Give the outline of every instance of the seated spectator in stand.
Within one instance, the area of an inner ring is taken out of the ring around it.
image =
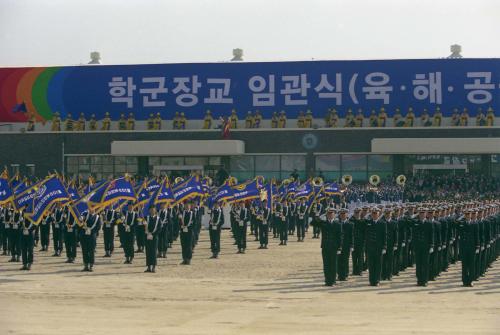
[[[92,114],[90,119],[89,122],[89,130],[94,131],[98,130],[97,129],[97,122],[95,114]]]
[[[285,112],[283,109],[280,113],[279,119],[278,122],[278,128],[286,128],[287,117]]]
[[[135,118],[133,113],[131,112],[130,112],[128,117],[127,124],[127,130],[135,130]]]
[[[405,118],[405,127],[412,127],[414,126],[415,116],[414,112],[412,107],[409,107],[408,110],[407,114]]]
[[[127,130],[127,121],[124,114],[122,112],[118,121],[118,130],[122,131]]]
[[[305,128],[305,116],[303,111],[300,111],[297,120],[297,127],[300,128]]]
[[[213,118],[210,110],[207,110],[204,119],[203,128],[201,129],[211,129],[212,127]]]
[[[66,118],[65,123],[65,131],[73,131],[74,129],[74,122],[72,118],[72,115],[69,113]]]
[[[238,122],[239,120],[235,109],[233,109],[231,113],[231,115],[229,120],[231,125],[231,129],[237,129],[238,127]]]
[[[433,116],[433,121],[432,125],[435,127],[441,127],[442,121],[442,113],[439,106],[437,106]]]
[[[364,114],[362,109],[360,108],[359,108],[356,116],[355,123],[355,127],[362,128],[364,124]]]
[[[304,128],[312,128],[313,124],[313,117],[312,113],[310,109],[308,109],[306,113],[306,115],[304,121]]]
[[[85,131],[86,125],[86,119],[84,113],[80,113],[80,116],[76,124],[76,129],[74,130],[81,131]]]
[[[107,112],[106,111],[105,116],[102,121],[102,130],[105,131],[109,131],[111,127],[111,120],[109,112]]]
[[[248,129],[253,128],[254,122],[254,118],[251,111],[248,111],[245,120],[245,128]]]
[[[271,128],[278,128],[278,115],[276,111],[274,111],[272,115],[271,122]]]
[[[260,128],[262,123],[262,116],[259,110],[256,110],[254,118],[254,128]]]
[[[349,108],[346,115],[345,120],[344,127],[353,127],[355,126],[355,122],[354,115],[351,108]]]
[[[487,111],[486,122],[486,126],[492,127],[494,124],[495,115],[493,110],[491,106],[490,106]]]
[[[60,131],[61,129],[61,120],[59,112],[55,112],[53,118],[52,116],[51,125],[51,131]]]
[[[454,108],[451,120],[451,126],[459,126],[460,124],[460,117],[459,112],[457,108]]]
[[[386,126],[387,118],[387,114],[384,107],[381,107],[379,112],[378,119],[378,127],[384,127]]]
[[[369,126],[372,127],[377,127],[378,125],[378,119],[376,113],[376,111],[372,109],[371,112],[369,119]]]
[[[405,122],[402,116],[401,112],[399,108],[396,108],[395,113],[393,117],[393,126],[396,127],[403,127],[405,123]]]
[[[460,116],[460,126],[464,127],[468,126],[469,116],[467,108],[464,108],[463,111]]]

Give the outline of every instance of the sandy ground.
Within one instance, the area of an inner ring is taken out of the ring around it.
[[[79,251],[76,264],[64,264],[65,258],[51,257],[52,252],[35,254],[35,263],[31,272],[19,271],[20,263],[7,263],[7,256],[0,256],[0,334],[262,334],[423,334],[500,334],[500,261],[472,288],[462,288],[461,283],[460,264],[455,265],[426,288],[417,287],[413,269],[409,269],[391,282],[383,282],[379,288],[368,287],[367,275],[350,279],[331,288],[323,286],[319,241],[307,237],[305,243],[297,243],[292,236],[288,246],[279,246],[277,240],[272,240],[268,250],[258,250],[257,242],[250,242],[246,254],[236,254],[229,231],[223,231],[221,256],[216,260],[210,259],[208,232],[204,230],[190,266],[181,266],[179,241],[169,251],[168,260],[160,259],[156,275],[143,273],[145,261],[143,254],[138,255],[132,265],[123,265],[123,253],[119,249],[112,258],[102,258],[102,241],[98,242],[97,262],[94,273],[81,273],[81,255]]]

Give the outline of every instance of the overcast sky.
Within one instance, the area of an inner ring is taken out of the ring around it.
[[[464,57],[500,57],[500,0],[279,0],[35,0],[0,0],[0,66],[45,65],[71,65],[89,62],[89,51],[100,51],[105,64],[185,62],[211,62],[226,61],[231,58],[233,48],[244,48],[244,59],[248,61],[280,60],[340,59],[431,58],[445,57],[450,54],[449,45],[456,43],[462,45]]]

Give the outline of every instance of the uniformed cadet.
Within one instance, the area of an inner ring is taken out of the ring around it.
[[[396,108],[393,118],[393,126],[396,127],[403,127],[405,123],[400,110],[399,108]]]
[[[223,210],[220,206],[219,202],[215,202],[214,207],[210,213],[209,230],[209,234],[212,254],[211,258],[218,258],[218,254],[220,253],[220,242],[221,228],[224,223],[224,215]]]
[[[439,220],[436,220],[435,216],[437,212],[435,208],[430,208],[427,212],[427,221],[432,223],[433,229],[433,251],[431,252],[429,266],[429,280],[434,281],[439,274],[440,262],[441,240],[441,226]]]
[[[398,276],[400,271],[406,270],[406,263],[403,262],[404,255],[407,242],[407,231],[406,222],[403,216],[403,207],[395,207],[393,219],[395,222],[397,229],[397,247],[394,253],[393,271],[393,275]]]
[[[464,210],[464,218],[459,223],[458,228],[460,243],[460,250],[462,265],[462,278],[463,286],[472,287],[475,279],[475,262],[476,254],[479,254],[480,242],[477,227],[474,223],[471,217],[471,210]]]
[[[381,107],[379,112],[378,117],[377,124],[378,122],[378,127],[384,127],[386,126],[387,118],[387,114],[384,107]]]
[[[297,214],[297,203],[290,198],[289,203],[289,214],[288,231],[288,235],[292,235],[292,237],[295,233]]]
[[[313,115],[310,109],[308,109],[306,113],[306,115],[304,119],[304,128],[312,128],[313,124]]]
[[[262,116],[259,110],[256,110],[254,118],[254,128],[261,128],[262,120]]]
[[[250,219],[249,212],[243,201],[238,202],[238,209],[237,211],[238,215],[236,218],[236,228],[238,232],[237,241],[238,253],[245,253],[246,243],[247,227]]]
[[[34,115],[30,113],[28,117],[28,121],[26,131],[30,132],[35,131],[35,125],[36,119]]]
[[[97,129],[97,122],[95,114],[92,114],[90,119],[89,122],[89,130],[94,131],[98,130]]]
[[[271,120],[271,128],[278,128],[278,115],[276,111],[274,112],[273,112]]]
[[[63,250],[63,230],[66,223],[67,215],[65,211],[62,207],[61,203],[57,203],[54,215],[54,220],[52,224],[52,232],[54,252],[53,257],[59,257]]]
[[[149,215],[145,219],[144,230],[145,228],[146,242],[145,246],[146,252],[146,263],[147,269],[143,272],[150,272],[155,273],[155,268],[157,264],[157,250],[158,236],[161,230],[160,223],[160,218],[157,214],[154,206],[149,207]]]
[[[460,116],[459,112],[457,108],[454,108],[452,115],[451,122],[451,126],[459,126],[460,124]]]
[[[152,113],[151,112],[147,121],[147,130],[154,130],[155,128],[155,123],[154,114]],[[176,122],[174,118],[174,125],[175,123]],[[175,130],[175,127],[174,128]]]
[[[413,127],[414,125],[415,119],[415,115],[412,107],[409,107],[405,119],[405,127]]]
[[[23,215],[22,210],[13,210],[10,216],[9,233],[9,240],[8,242],[10,250],[11,258],[8,262],[20,262],[20,258],[21,250],[20,246],[21,232],[21,227],[24,222],[24,218]]]
[[[280,245],[287,245],[288,235],[288,226],[289,222],[290,210],[287,199],[284,199],[282,204],[280,213],[279,214],[280,218],[279,223],[279,227]]]
[[[154,129],[157,130],[161,130],[162,128],[162,120],[161,115],[158,111],[154,120]]]
[[[67,116],[65,122],[65,131],[73,131],[74,129],[74,122],[71,114],[67,114]]]
[[[371,211],[371,215],[366,224],[366,244],[369,278],[369,282],[371,286],[378,286],[381,280],[382,268],[382,259],[387,250],[387,230],[385,221],[380,219],[380,208],[374,207]]]
[[[344,128],[345,127],[355,127],[355,118],[351,108],[349,108],[346,115],[345,120]]]
[[[373,108],[369,117],[369,126],[372,127],[377,127],[378,125],[378,118],[375,110]]]
[[[135,130],[135,118],[133,113],[131,111],[128,116],[127,123],[127,130]]]
[[[322,238],[321,244],[323,263],[323,268],[326,286],[331,286],[335,284],[338,270],[338,262],[343,242],[342,239],[343,236],[341,231],[342,227],[335,217],[335,208],[329,208],[326,215],[322,215],[320,219],[312,222],[313,227],[317,227],[321,230]]]
[[[418,218],[413,221],[413,238],[415,254],[416,272],[418,286],[427,286],[430,272],[430,257],[434,250],[434,226],[432,222],[426,218],[427,211],[424,207],[418,210]]]
[[[433,120],[432,125],[435,127],[440,127],[442,123],[442,118],[443,116],[439,106],[437,106],[433,116]]]
[[[21,224],[22,230],[20,240],[20,245],[22,256],[23,267],[19,270],[30,270],[33,262],[34,236],[34,232],[36,228],[34,224],[28,220],[23,220]]]
[[[181,112],[178,124],[179,124],[179,128],[180,130],[184,130],[187,129],[187,119],[184,112]]]
[[[145,244],[146,238],[144,225],[146,224],[145,220],[142,219],[144,218],[139,217],[135,226],[135,240],[137,245],[137,249],[134,253],[143,253],[144,251]]]
[[[364,114],[362,109],[360,107],[357,112],[357,114],[355,120],[355,127],[361,128],[363,127],[364,119]]]
[[[315,221],[319,221],[321,216],[325,213],[325,209],[323,205],[319,199],[317,199],[315,203],[312,205],[311,212],[312,220]],[[319,238],[320,233],[321,231],[318,226],[319,225],[313,225],[313,237],[311,238]]]
[[[278,128],[286,128],[287,118],[286,114],[284,110],[283,109],[280,113],[278,123]]]
[[[192,205],[189,201],[188,203],[186,203],[183,211],[179,213],[180,234],[181,240],[182,256],[183,260],[181,264],[184,265],[189,265],[191,261],[192,257],[192,252],[193,226],[195,217],[194,212],[192,209]]]
[[[170,225],[172,224],[171,219],[171,208],[166,206],[168,205],[162,202],[159,214],[160,220],[160,231],[158,237],[158,258],[165,258],[168,250],[169,240],[171,232],[171,228]]]
[[[352,252],[353,274],[358,276],[362,274],[363,269],[365,261],[365,249],[366,227],[366,223],[364,217],[361,216],[361,208],[355,208],[353,215],[350,219],[352,225],[353,231],[353,250]]]
[[[351,253],[353,250],[354,243],[353,238],[353,226],[351,222],[348,218],[348,209],[344,208],[339,211],[339,219],[341,238],[342,241],[341,246],[341,252],[339,256],[338,271],[338,278],[341,282],[347,280],[349,273],[349,261]]]
[[[212,127],[213,118],[210,110],[207,110],[204,119],[203,128],[201,129],[211,129]]]
[[[305,234],[306,223],[308,218],[307,215],[307,205],[304,198],[302,198],[297,206],[297,241],[300,242],[304,242]]]
[[[382,261],[382,273],[381,278],[384,280],[392,280],[394,261],[394,254],[397,249],[398,241],[398,228],[397,223],[392,217],[392,212],[391,208],[387,208],[384,210],[384,214],[381,220],[385,224],[386,228],[387,237],[386,238],[387,243],[386,246],[386,252],[383,256]]]
[[[73,215],[69,215],[64,229],[64,240],[67,258],[66,263],[73,263],[77,255],[77,230],[78,228],[75,219]],[[69,207],[67,207],[67,213],[69,213]]]
[[[42,220],[40,224],[40,229],[41,247],[40,252],[48,251],[48,247],[50,243],[50,229],[52,224],[54,220],[54,217],[52,213],[47,215],[42,219]]]
[[[468,126],[469,116],[467,108],[464,108],[461,114],[460,115],[460,121],[459,125],[463,127],[466,126]]]
[[[79,131],[85,131],[86,127],[86,121],[85,114],[82,112],[79,117],[78,122],[77,120],[76,130]]]
[[[238,127],[238,117],[235,109],[232,109],[231,114],[229,118],[230,123],[231,127],[231,129],[237,129]]]
[[[122,131],[127,130],[127,121],[124,114],[122,113],[118,122],[118,130]]]
[[[494,125],[494,121],[495,117],[494,111],[491,106],[490,106],[487,111],[486,120],[486,126],[488,126],[490,127]]]
[[[104,224],[102,228],[103,230],[104,247],[105,255],[102,257],[110,257],[114,251],[114,247],[115,225],[119,218],[119,214],[114,208],[110,207],[103,212],[103,218]]]
[[[300,111],[297,120],[297,127],[300,128],[305,128],[305,116],[303,111]]]
[[[124,264],[132,264],[134,256],[134,249],[135,229],[138,223],[138,217],[137,212],[133,210],[133,207],[131,203],[128,203],[127,209],[123,215],[123,220],[122,224],[124,228],[123,229],[123,247],[125,258]]]
[[[253,128],[254,122],[254,118],[251,111],[248,111],[245,120],[245,127],[246,129]]]
[[[5,256],[10,254],[10,252],[8,246],[8,237],[10,230],[10,226],[9,224],[12,211],[10,207],[11,205],[9,202],[4,208],[0,207],[0,244],[2,252],[2,256],[3,254]]]
[[[267,204],[267,200],[262,200],[262,204],[259,208],[259,212],[257,214],[257,221],[259,226],[258,230],[259,234],[259,241],[260,245],[259,249],[267,249],[268,241],[269,227],[269,223],[271,219],[271,210]]]
[[[80,240],[81,244],[84,267],[81,272],[93,272],[93,266],[95,262],[95,253],[96,237],[97,231],[100,226],[100,217],[93,209],[89,209],[89,211],[81,218],[82,226],[80,232]]]
[[[102,126],[101,130],[105,131],[109,131],[111,128],[111,122],[110,113],[106,111],[105,116],[102,121]]]

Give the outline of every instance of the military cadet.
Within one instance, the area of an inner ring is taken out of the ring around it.
[[[85,114],[82,112],[80,115],[76,125],[76,129],[74,130],[81,131],[85,131],[86,127],[86,121]]]
[[[135,128],[135,118],[133,113],[131,111],[128,116],[127,123],[127,130],[134,130]]]
[[[414,125],[415,119],[415,115],[412,107],[409,107],[405,119],[405,123],[404,127],[413,127]]]
[[[297,206],[297,210],[296,208],[297,214],[296,222],[297,228],[297,241],[300,242],[304,242],[305,234],[305,230],[307,219],[307,205],[304,198],[302,198]]]
[[[47,214],[42,220],[40,224],[41,249],[40,250],[41,252],[46,251],[48,251],[48,247],[50,243],[50,227],[54,220],[53,214]]]
[[[122,113],[121,112],[120,118],[118,122],[118,130],[122,131],[127,130],[127,121],[124,114]]]
[[[94,131],[98,130],[97,129],[97,122],[95,114],[92,114],[90,119],[89,122],[89,130]]]
[[[487,111],[486,120],[486,126],[492,127],[494,124],[495,115],[493,110],[491,106],[490,106]]]
[[[287,118],[286,114],[284,110],[283,109],[280,113],[278,123],[278,128],[286,128]]]
[[[366,245],[369,276],[369,281],[371,286],[378,286],[381,280],[382,268],[382,262],[383,256],[386,252],[387,248],[387,229],[385,221],[380,219],[380,209],[376,207],[373,207],[370,218],[366,222]]]
[[[468,125],[469,116],[467,108],[464,108],[461,114],[460,115],[460,120],[459,125],[463,127]]]
[[[355,120],[355,127],[360,128],[364,127],[363,126],[364,120],[364,114],[362,109],[360,107],[357,112],[357,114]]]
[[[440,260],[441,244],[442,246],[441,239],[441,223],[437,218],[438,212],[436,208],[430,208],[427,212],[427,221],[432,223],[434,236],[433,237],[433,252],[431,252],[429,266],[429,280],[434,281],[439,274],[440,270]]]
[[[297,120],[297,127],[300,128],[305,128],[305,116],[303,111],[300,111]]]
[[[129,202],[127,209],[123,215],[123,220],[122,224],[124,228],[123,229],[123,244],[122,244],[125,256],[124,264],[132,264],[134,256],[134,243],[136,227],[138,224],[138,217],[137,212],[133,210],[133,205]]]
[[[158,235],[161,229],[160,226],[160,218],[157,214],[154,206],[149,207],[149,215],[145,219],[145,223],[143,227],[145,230],[146,240],[145,244],[146,254],[146,263],[147,269],[143,272],[150,272],[155,273],[155,268],[157,264],[157,251]]]
[[[254,122],[254,118],[251,111],[248,111],[245,120],[245,127],[246,129],[253,128]]]
[[[104,223],[103,228],[104,245],[105,255],[102,257],[110,257],[114,251],[114,245],[115,227],[116,223],[119,218],[119,214],[113,207],[109,207],[108,209],[104,211],[103,216]]]
[[[259,206],[259,205],[256,200],[255,200],[251,202],[250,209],[250,235],[254,235],[255,237],[254,241],[258,241],[258,228],[257,217]]]
[[[100,225],[100,217],[93,209],[89,209],[89,211],[81,218],[82,226],[80,232],[80,240],[81,244],[84,267],[81,272],[89,271],[87,272],[92,272],[95,259],[95,255],[96,235]]]
[[[278,115],[276,111],[274,112],[273,112],[271,120],[271,128],[278,128]]]
[[[30,132],[35,131],[35,126],[36,120],[35,115],[30,113],[28,117],[28,121],[26,131]]]
[[[377,124],[378,122],[378,127],[384,127],[386,126],[387,118],[387,114],[384,107],[381,107],[379,112],[378,117]]]
[[[421,207],[418,211],[418,217],[413,222],[413,237],[415,256],[417,283],[418,286],[427,286],[430,274],[430,258],[434,250],[434,226],[427,216],[427,209]]]
[[[475,233],[477,236],[477,251],[474,257],[474,280],[478,280],[479,276],[480,276],[481,258],[482,249],[483,245],[482,226],[479,219],[478,218],[478,209],[476,208],[472,208],[471,210],[470,208],[471,214],[471,220],[473,224],[475,227]],[[472,205],[475,206],[475,204]]]
[[[69,113],[66,118],[65,123],[65,131],[73,131],[74,129],[74,122],[72,118],[72,115]]]
[[[165,258],[168,250],[169,241],[171,229],[170,227],[171,223],[171,208],[166,206],[168,205],[162,202],[159,214],[160,220],[160,231],[158,237],[158,258]]]
[[[477,228],[472,219],[470,210],[464,210],[464,218],[459,223],[458,228],[460,243],[460,250],[462,265],[462,278],[463,286],[472,287],[475,279],[475,260],[476,254],[479,254],[480,243]]]
[[[179,213],[180,235],[181,239],[182,255],[183,260],[181,264],[184,265],[189,265],[191,261],[192,257],[192,251],[193,225],[195,218],[194,212],[192,209],[192,205],[189,201],[188,203],[186,203],[183,211]]]
[[[433,119],[432,126],[436,127],[440,127],[442,123],[442,118],[443,116],[439,106],[437,106],[433,116]]]
[[[396,108],[393,118],[393,126],[396,127],[402,127],[404,124],[404,120],[402,116],[401,112],[399,108]]]
[[[20,238],[20,245],[22,256],[23,267],[19,270],[30,270],[33,262],[34,236],[35,225],[28,220],[22,220],[21,226],[22,228],[22,232]]]
[[[341,239],[342,241],[341,248],[341,252],[339,256],[338,265],[338,278],[341,282],[347,280],[349,273],[349,261],[351,253],[353,250],[354,243],[353,238],[353,226],[351,222],[348,217],[348,209],[344,208],[339,211],[339,219]]]
[[[65,211],[60,203],[58,203],[54,212],[54,219],[52,223],[52,232],[54,251],[53,257],[58,257],[61,255],[63,248],[63,229],[67,219]]]
[[[262,116],[259,110],[256,110],[254,118],[254,128],[260,128],[262,123]]]
[[[181,112],[180,114],[179,123],[178,121],[179,128],[180,130],[184,130],[187,129],[187,119],[184,112]]]
[[[306,115],[304,119],[304,128],[312,128],[313,124],[313,115],[310,109],[309,108],[306,112]]]
[[[407,264],[403,261],[407,243],[407,231],[406,222],[403,215],[403,206],[397,208],[396,206],[393,219],[395,222],[397,229],[397,247],[394,253],[393,271],[392,274],[398,276],[400,271],[405,270]]]
[[[210,213],[209,230],[209,234],[212,254],[211,258],[218,258],[218,254],[220,253],[220,242],[221,228],[224,223],[224,214],[219,202],[215,202],[214,207]]]
[[[267,200],[264,199],[257,215],[257,219],[259,227],[258,229],[259,233],[259,241],[260,245],[259,249],[267,249],[269,228],[268,228],[271,217],[271,209],[267,205]]]
[[[105,116],[102,121],[102,126],[101,130],[105,131],[109,131],[111,128],[111,120],[110,113],[106,111]]]
[[[212,127],[213,118],[210,110],[207,110],[204,119],[203,128],[201,129],[211,129]]]
[[[349,108],[346,115],[345,120],[344,128],[345,127],[355,127],[355,118],[351,108]]]
[[[280,245],[287,245],[288,235],[288,229],[290,210],[286,197],[283,201],[279,215],[280,216],[279,227]]]
[[[10,218],[9,236],[9,240],[8,242],[10,250],[11,258],[8,262],[20,262],[20,258],[21,250],[20,245],[21,233],[21,229],[24,219],[22,210],[14,210]]]
[[[445,272],[447,271],[449,265],[448,256],[448,250],[450,237],[450,233],[449,222],[445,216],[446,210],[446,206],[444,205],[439,208],[438,221],[440,222],[441,232],[441,240],[440,263],[440,271]]]
[[[454,108],[453,111],[451,119],[451,126],[459,126],[460,124],[460,116],[459,112],[457,108]]]
[[[149,117],[147,120],[147,130],[154,130],[155,128],[155,123],[154,114],[150,112]],[[174,129],[176,129],[175,126],[176,122],[174,117]]]
[[[158,111],[154,120],[154,129],[157,130],[161,130],[162,128],[162,120],[161,115]],[[179,129],[181,128],[179,124]]]
[[[290,197],[289,204],[289,216],[288,231],[288,235],[294,235],[295,233],[297,214],[297,202],[293,201]]]
[[[319,221],[320,220],[320,216],[324,214],[325,213],[325,209],[320,199],[317,199],[315,203],[312,205],[311,212],[313,220]],[[319,238],[320,232],[321,232],[317,225],[313,225],[313,237],[311,238]]]
[[[352,253],[353,271],[353,275],[361,276],[363,268],[365,261],[364,257],[365,251],[366,227],[366,223],[364,217],[361,216],[361,208],[355,208],[353,215],[350,219],[353,229],[353,249]]]
[[[238,215],[236,218],[236,228],[238,232],[237,241],[238,253],[245,254],[246,244],[247,227],[250,219],[249,212],[245,205],[243,201],[238,202],[239,213],[237,210]]]
[[[335,284],[338,270],[338,262],[341,252],[343,243],[342,238],[343,236],[341,232],[342,227],[335,217],[335,208],[329,208],[325,215],[322,215],[320,219],[312,222],[313,227],[318,227],[321,231],[322,237],[321,246],[322,250],[323,266],[325,281],[325,286],[331,286]]]
[[[384,280],[392,280],[394,261],[394,255],[398,245],[398,228],[397,223],[392,217],[392,209],[388,207],[384,209],[384,214],[380,221],[382,221],[384,225],[385,223],[387,236],[386,239],[386,252],[382,258],[382,273],[381,278]]]
[[[146,237],[145,234],[145,230],[144,225],[147,223],[142,219],[144,218],[139,217],[136,225],[135,226],[135,233],[134,231],[136,246],[137,244],[137,249],[134,253],[143,253],[144,251]]]
[[[231,129],[237,129],[238,127],[238,117],[235,109],[232,109],[231,114],[229,118],[230,123],[231,127]]]
[[[11,231],[10,230],[10,225],[13,215],[12,203],[7,203],[5,207],[3,208],[1,216],[3,221],[2,224],[3,227],[2,246],[2,251],[3,249],[2,255],[6,256],[10,255],[10,247],[9,243]],[[1,230],[2,228],[2,227],[0,227]]]
[[[7,207],[1,207],[0,205],[0,250],[4,250],[3,251],[2,255],[7,255],[8,244],[7,241],[7,230],[6,228],[8,225],[5,220],[5,213],[7,209]]]
[[[77,250],[77,228],[76,221],[73,215],[69,215],[64,229],[64,240],[67,258],[66,263],[74,263],[77,253],[76,248]],[[69,212],[69,207],[67,207],[67,211]]]

